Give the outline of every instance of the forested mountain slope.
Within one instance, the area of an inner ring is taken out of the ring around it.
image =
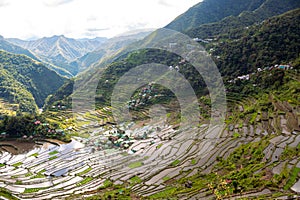
[[[48,95],[54,93],[64,83],[65,79],[57,74],[56,72],[50,70],[38,61],[33,60],[27,56],[14,54],[3,51],[0,51],[0,67],[2,80],[0,83],[2,92],[0,96],[1,97],[13,103],[19,103],[22,111],[31,111],[35,110],[37,104],[40,108],[43,104]]]
[[[184,32],[192,28],[198,27],[200,25],[219,21],[226,17],[231,16],[238,16],[241,12],[246,11],[252,11],[258,8],[265,0],[204,0],[191,8],[183,14],[179,16],[169,24],[165,27],[167,28],[179,31],[180,32]]]

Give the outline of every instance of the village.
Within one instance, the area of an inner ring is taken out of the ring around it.
[[[250,74],[242,75],[239,76],[234,79],[228,81],[228,83],[236,83],[237,80],[250,80],[251,78],[251,76],[256,75],[258,72],[258,74],[262,72],[265,72],[275,70],[293,70],[293,67],[290,65],[280,65],[276,64],[276,65],[270,67],[258,68],[257,67],[257,71]]]
[[[135,123],[102,126],[93,122],[87,123],[82,130],[90,129],[90,137],[73,137],[72,142],[63,144],[43,142],[32,150],[24,154],[14,155],[8,152],[2,152],[0,156],[0,171],[1,175],[0,182],[1,187],[5,188],[15,196],[21,199],[61,199],[71,195],[94,191],[100,188],[105,188],[107,184],[125,184],[137,178],[141,181],[130,187],[131,191],[141,196],[146,197],[166,189],[168,180],[172,179],[178,180],[182,177],[192,176],[200,171],[204,174],[209,174],[218,161],[218,157],[227,158],[239,144],[257,142],[269,135],[275,135],[270,139],[270,143],[263,151],[266,165],[275,164],[272,174],[280,174],[284,168],[284,163],[278,160],[282,156],[286,147],[292,148],[297,147],[300,141],[299,129],[291,129],[289,124],[292,119],[288,117],[289,113],[271,117],[266,120],[259,120],[266,114],[262,113],[255,118],[256,124],[230,124],[224,127],[214,127],[207,132],[208,124],[203,124],[198,127],[191,127],[181,132],[162,120],[154,121],[139,125]],[[187,199],[196,198],[200,199],[214,197],[210,191],[206,190],[202,192],[181,194]],[[247,198],[262,193],[268,195],[272,193],[268,188],[262,191],[258,190],[248,194],[244,194]],[[270,129],[266,129],[269,125],[280,127],[282,134],[277,135]],[[300,179],[290,187],[292,191],[300,192]],[[296,159],[288,162],[289,167],[299,166],[300,160]],[[193,188],[193,181],[185,182],[185,187]],[[35,121],[39,125],[41,122]]]

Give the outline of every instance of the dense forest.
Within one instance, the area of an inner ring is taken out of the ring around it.
[[[55,92],[60,86],[62,86],[66,79],[60,76],[55,72],[50,70],[41,63],[30,58],[24,55],[13,54],[4,51],[0,51],[0,68],[1,72],[0,77],[1,77],[0,88],[1,91],[0,96],[1,97],[10,102],[19,104],[20,110],[22,112],[29,112],[33,113],[37,111],[37,107],[42,107],[46,98],[51,94]]]
[[[300,2],[296,0],[288,0],[284,1],[278,0],[265,0],[258,8],[252,11],[244,11],[238,15],[231,15],[219,21],[212,23],[208,23],[197,26],[193,26],[189,29],[184,32],[191,37],[196,37],[204,39],[209,38],[214,38],[219,35],[231,33],[238,32],[239,29],[243,29],[246,27],[261,23],[261,22],[270,18],[300,7]]]
[[[258,25],[254,25],[245,29],[245,28],[233,31],[227,34],[220,35],[216,41],[206,46],[214,57],[215,61],[223,76],[228,77],[236,77],[236,76],[254,72],[259,68],[271,67],[271,66],[283,64],[293,64],[300,55],[300,36],[299,38],[300,8],[287,13],[286,14],[271,18]]]
[[[58,124],[49,123],[46,119],[46,117],[27,114],[20,116],[5,116],[0,122],[0,131],[2,139],[5,138],[5,139],[10,138],[20,138],[33,140],[38,139],[49,138],[58,139],[64,141],[69,141],[70,138],[60,129]]]
[[[231,16],[235,16],[239,15],[242,11],[252,11],[258,8],[265,0],[226,0],[222,1],[216,0],[205,0],[190,8],[187,12],[177,17],[177,18],[165,27],[182,32],[184,32],[190,29],[197,27],[201,25],[219,21],[226,17]]]

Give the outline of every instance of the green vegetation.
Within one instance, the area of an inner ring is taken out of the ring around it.
[[[260,3],[260,5],[256,10],[246,11],[245,10],[238,15],[232,15],[225,18],[217,22],[208,24],[204,24],[199,26],[193,27],[185,32],[191,37],[196,37],[205,39],[208,38],[215,38],[221,35],[226,35],[228,34],[232,37],[236,36],[243,29],[252,25],[258,24],[269,18],[282,14],[291,10],[296,9],[300,7],[299,1],[295,0],[288,0],[284,1],[278,0],[263,0],[257,3]],[[231,9],[232,7],[228,8]]]
[[[170,175],[162,177],[164,189],[148,197],[140,197],[146,199],[179,199],[186,194],[191,195],[202,193],[217,199],[231,198],[237,195],[269,189],[273,194],[260,196],[256,199],[274,198],[291,193],[289,189],[299,178],[300,168],[291,165],[291,161],[299,157],[300,144],[296,147],[286,147],[276,162],[270,163],[264,151],[270,144],[271,139],[282,134],[282,127],[279,121],[281,116],[286,119],[286,127],[289,132],[295,128],[299,128],[299,115],[293,116],[294,110],[298,110],[300,103],[300,86],[299,75],[300,63],[299,38],[300,9],[294,10],[279,16],[261,21],[262,20],[290,8],[282,8],[283,3],[276,0],[246,0],[243,5],[234,3],[235,8],[230,8],[221,1],[217,1],[217,9],[234,9],[235,12],[228,11],[232,16],[214,24],[202,25],[208,29],[190,29],[192,35],[200,37],[206,34],[201,31],[212,30],[211,42],[204,44],[214,58],[223,76],[227,94],[228,106],[228,114],[225,120],[228,137],[221,139],[226,141],[226,148],[229,148],[231,153],[223,152],[219,155],[214,155],[209,159],[215,159],[216,163],[199,169],[194,167],[201,158],[194,153],[191,158],[181,160],[174,158],[165,169],[176,168],[182,169],[176,179]],[[177,55],[157,49],[145,49],[123,55],[107,66],[99,80],[96,95],[96,107],[109,106],[113,89],[119,78],[135,66],[147,63],[160,63],[174,66],[178,64],[181,72],[189,82],[195,91],[201,107],[202,120],[209,119],[209,109],[212,104],[202,78],[189,63],[179,64],[182,59]],[[72,118],[58,108],[58,104],[70,109],[71,95],[73,88],[73,79],[48,98],[47,114],[52,124],[61,125],[65,128],[73,125]],[[143,182],[142,178],[136,175],[132,177],[122,185],[114,185],[111,180],[105,180],[102,186],[91,192],[96,195],[85,199],[140,199],[134,193],[137,187],[132,187]],[[168,105],[166,118],[174,120],[176,124],[180,115],[176,115],[176,111],[181,110],[174,94],[165,87],[154,84],[153,95],[158,94],[162,96],[148,101],[146,106],[132,109],[131,112],[138,116],[139,111],[144,111],[154,104]],[[85,177],[76,186],[81,186],[93,181],[93,177],[84,176],[93,169],[90,167],[75,175]],[[256,19],[251,18],[260,15],[263,6],[270,8],[270,3],[277,3],[279,8],[273,10],[266,10],[266,14]],[[276,64],[287,64],[290,63],[294,70],[285,70],[270,68]],[[224,25],[224,23],[234,24],[236,25],[223,30],[214,31],[213,26]],[[286,161],[280,174],[274,174],[271,168]],[[143,161],[135,161],[127,166],[132,169],[144,166]],[[98,119],[97,115],[87,112],[82,116],[93,120]],[[249,74],[250,80],[241,80],[236,77],[243,74]],[[49,152],[50,160],[56,159],[58,151]],[[139,98],[140,87],[132,94],[132,99]],[[25,189],[25,193],[37,192],[43,188]],[[253,129],[250,135],[245,136],[243,128]],[[208,20],[218,20],[223,17],[220,13]],[[43,170],[31,178],[44,177]],[[286,2],[295,3],[291,7],[299,5],[299,1],[287,0]],[[82,126],[89,123],[82,120],[75,125]],[[162,143],[152,147],[158,149],[164,147]],[[205,2],[194,7],[205,5],[200,10],[206,7]],[[183,163],[187,166],[188,170],[184,171]],[[245,10],[252,11],[238,15]],[[24,176],[32,176],[33,174],[29,172]],[[189,24],[181,29],[188,29]],[[27,118],[18,121],[26,122]],[[28,127],[31,133],[35,130]],[[1,125],[6,126],[8,121]],[[108,111],[104,114],[111,115]],[[80,196],[74,195],[74,199]],[[245,25],[250,25],[246,29]],[[232,144],[227,140],[232,140]]]
[[[217,41],[211,43],[206,46],[207,49],[214,49],[212,54],[215,58],[219,56],[219,59],[214,59],[222,75],[226,77],[236,77],[240,75],[248,74],[254,72],[259,68],[271,67],[277,64],[287,64],[294,61],[299,57],[297,47],[299,44],[299,36],[296,25],[300,23],[299,17],[300,13],[300,9],[296,9],[279,16],[269,19],[258,25],[253,25],[247,29],[241,28],[237,35],[233,36],[226,34],[220,36]],[[264,76],[265,80],[257,79],[257,88],[265,88],[272,86],[275,88],[281,85],[282,77],[282,72],[276,70],[277,74],[273,72],[273,77]],[[252,47],[255,46],[255,51]]]
[[[73,93],[74,79],[69,79],[55,92],[47,97],[45,101],[45,105],[44,107],[49,110],[58,110],[57,105],[66,106],[66,108],[71,108],[71,98],[68,97]],[[52,106],[55,106],[55,109],[52,108]]]
[[[40,154],[37,153],[35,153],[29,156],[30,157],[33,156],[31,157],[36,157]]]
[[[49,152],[49,155],[54,155],[59,153],[56,149],[55,151]]]
[[[87,200],[91,200],[108,199],[117,199],[128,200],[133,199],[134,196],[128,188],[124,187],[121,185],[112,185],[110,189],[108,190],[103,190],[101,189],[99,194],[90,197],[84,198]],[[70,200],[76,198],[76,197],[81,198],[83,197],[80,195],[75,195],[68,198],[66,199]]]
[[[113,184],[110,180],[106,180],[103,182],[103,186],[100,187],[100,189],[103,189],[108,188],[114,185]]]
[[[55,156],[53,156],[49,158],[49,161],[53,160],[59,157]]]
[[[252,11],[258,8],[264,1],[260,0],[244,0],[242,5],[233,0],[223,1],[215,0],[205,1],[196,5],[191,8],[186,12],[177,18],[165,27],[182,32],[186,32],[188,30],[198,27],[203,24],[208,24],[212,22],[216,22],[226,17],[231,16],[238,16],[241,12],[246,11]]]
[[[44,188],[25,188],[24,194],[25,193],[34,193],[40,191],[38,190],[46,189]]]
[[[283,152],[281,156],[281,159],[284,160],[296,158],[300,156],[300,153],[299,148],[286,147]]]
[[[0,188],[0,196],[4,197],[10,200],[17,200],[19,199],[15,197],[9,192],[5,189],[1,187]]]
[[[239,147],[225,160],[220,161],[215,167],[215,171],[219,174],[226,174],[222,177],[219,177],[225,180],[229,180],[233,187],[233,192],[246,191],[256,188],[264,187],[267,182],[258,181],[263,176],[264,172],[255,174],[256,171],[261,168],[264,164],[262,160],[264,156],[263,150],[267,147],[268,143],[267,140],[261,140],[260,142],[256,142],[243,145]]]
[[[167,181],[171,179],[170,178],[169,176],[166,176],[162,178],[163,181]]]
[[[177,166],[180,162],[180,160],[176,160],[178,159],[174,160],[171,164],[171,166]]]
[[[76,174],[77,176],[81,176],[87,173],[93,169],[90,167],[81,172]]]
[[[227,159],[220,158],[220,162],[215,166],[212,173],[204,174],[199,173],[188,178],[182,178],[174,183],[170,183],[166,189],[150,196],[149,199],[164,199],[167,197],[177,199],[179,194],[190,193],[190,194],[199,192],[199,190],[209,188],[211,193],[215,195],[217,199],[222,199],[233,194],[237,194],[255,189],[274,186],[278,183],[273,182],[272,176],[266,180],[261,179],[268,173],[267,169],[260,171],[262,172],[257,173],[258,169],[263,169],[264,164],[262,160],[264,156],[263,150],[268,146],[268,138],[263,138],[261,141],[244,144],[234,150]],[[188,182],[193,183],[191,188],[184,187],[184,184]],[[169,176],[162,179],[165,181],[169,180]],[[298,172],[294,172],[295,175]],[[287,173],[286,177],[288,177]]]
[[[94,179],[91,177],[87,177],[75,185],[80,186],[86,184]]]
[[[22,165],[24,163],[21,162],[19,162],[12,165],[12,166],[16,167],[16,168]]]
[[[36,175],[31,177],[31,179],[40,178],[44,178],[45,176],[43,173],[47,171],[44,169],[40,171],[36,174]]]
[[[130,166],[127,167],[132,168],[137,168],[142,166],[144,164],[140,161],[135,162],[128,165]]]
[[[0,133],[5,132],[6,134],[6,138],[17,138],[30,139],[49,138],[58,139],[64,141],[69,141],[69,137],[67,136],[62,132],[58,132],[56,131],[60,128],[58,124],[54,123],[49,123],[43,116],[39,116],[27,114],[23,114],[25,115],[17,116],[5,116],[3,120],[0,120]],[[35,156],[36,154],[32,155],[30,156]]]
[[[172,187],[170,187],[162,191],[157,193],[150,196],[149,199],[154,199],[152,200],[156,199],[154,200],[159,199],[165,199],[166,197],[170,197],[169,198],[173,196],[177,189],[178,188]]]
[[[192,165],[195,165],[197,163],[196,159],[192,159],[191,162]]]
[[[33,175],[33,173],[29,172],[25,174],[25,177],[29,177]]]
[[[56,74],[55,72],[50,70],[42,64],[26,56],[13,54],[4,51],[0,51],[0,88],[1,94],[0,96],[11,103],[19,104],[19,108],[21,112],[28,112],[35,113],[37,110],[37,106],[42,107],[47,96],[53,93],[64,83],[65,79]]]
[[[135,176],[133,177],[128,181],[133,185],[138,184],[142,182],[141,178],[137,176]]]
[[[300,13],[298,9],[270,19],[262,23],[249,26],[246,30],[243,26],[231,32],[227,32],[220,35],[216,35],[216,40],[204,45],[208,51],[212,49],[211,53],[223,77],[227,92],[227,99],[233,103],[238,102],[248,97],[252,97],[271,90],[276,90],[287,82],[287,75],[291,73],[280,70],[266,70],[260,73],[257,72],[257,68],[261,68],[270,67],[276,64],[286,64],[291,63],[293,67],[300,66],[298,56],[299,36],[297,27]],[[121,76],[133,67],[147,63],[160,63],[169,66],[179,66],[180,72],[190,83],[199,99],[203,119],[208,119],[211,104],[207,89],[202,78],[192,65],[188,63],[183,63],[179,64],[181,58],[177,55],[160,50],[152,49],[146,49],[135,52],[131,52],[117,59],[103,70],[101,77],[97,77],[98,85],[96,92],[96,100],[97,108],[101,108],[110,105],[112,92],[115,85]],[[152,104],[161,104],[176,114],[167,114],[173,121],[177,122],[179,115],[176,115],[180,108],[174,94],[169,90],[163,87],[156,87],[155,93],[164,96],[159,98],[154,98],[136,112],[132,111],[132,114],[138,119],[143,117],[139,111],[147,110]],[[57,102],[68,104],[70,101],[69,94],[72,89],[68,89],[65,93],[62,90],[59,95],[54,95],[51,98]],[[228,81],[232,80],[238,76],[251,73],[250,80],[239,80],[229,83]],[[254,113],[249,123],[255,123],[255,109],[246,111]],[[277,10],[272,15],[292,8],[287,6],[286,8]],[[266,104],[262,106],[262,109],[269,109],[272,105]],[[296,7],[300,3],[293,1],[292,7]],[[241,118],[248,113],[239,113]],[[137,95],[139,90],[137,89],[133,96]],[[276,2],[281,5],[289,3]],[[71,88],[71,82],[66,88]],[[298,91],[296,85],[293,90]],[[88,76],[88,73],[81,76]],[[150,36],[146,40],[151,40]],[[270,6],[271,4],[265,5]]]
[[[233,138],[237,138],[240,137],[240,134],[235,132],[233,135]]]
[[[299,173],[300,173],[300,168],[294,167],[291,171],[289,178],[285,186],[284,185],[284,190],[287,190],[293,186],[293,183],[294,185],[296,181]]]

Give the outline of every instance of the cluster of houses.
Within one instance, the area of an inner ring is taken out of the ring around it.
[[[33,123],[35,127],[34,132],[30,135],[24,135],[23,134],[22,139],[33,139],[34,137],[49,136],[49,137],[54,136],[52,137],[59,136],[64,136],[65,134],[64,130],[60,129],[53,129],[50,125],[49,123],[42,123],[41,121],[37,120],[36,119]],[[5,138],[9,137],[9,134],[5,132],[1,132],[3,133],[0,133],[0,138]]]
[[[40,135],[40,133],[42,133],[48,136],[52,136],[65,135],[65,134],[64,130],[60,129],[55,129],[48,123],[42,123],[41,121],[37,120],[36,119],[34,123],[37,127],[34,133],[32,134],[35,135]],[[23,137],[27,138],[26,136]]]
[[[176,67],[170,66],[169,65],[169,70],[172,70],[170,71],[175,70],[178,72],[180,71],[180,70],[178,65],[174,66]]]
[[[154,82],[150,83],[146,86],[141,89],[139,93],[137,98],[135,99],[133,96],[131,99],[128,103],[128,108],[130,109],[134,109],[140,107],[138,106],[143,106],[147,104],[152,98],[157,97],[157,95],[154,95],[154,90],[153,92],[154,86],[153,87]]]
[[[293,69],[293,68],[292,66],[288,64],[289,65],[280,65],[276,64],[276,65],[270,67],[266,67],[262,69],[263,68],[258,68],[257,71],[260,72],[269,70],[270,71],[274,69],[289,70]]]
[[[291,70],[294,68],[290,65],[277,65],[279,64],[269,67],[261,68],[257,68],[257,72],[270,71],[277,69],[280,70]],[[237,78],[227,81],[230,83],[234,83],[238,80],[250,80],[251,75],[257,74],[254,71],[252,74],[248,74],[239,76]]]
[[[202,39],[195,37],[197,38],[193,38],[193,41],[199,42],[208,43],[212,42],[214,39]],[[216,40],[216,39],[215,38],[215,40]]]
[[[117,128],[117,127],[113,125],[111,129],[104,132],[101,135],[87,138],[84,142],[86,146],[94,146],[93,151],[98,151],[106,149],[119,148],[124,149],[128,149],[132,144],[138,140],[144,140],[149,138],[150,130],[151,129],[146,127],[146,128],[139,130],[135,132],[128,130],[125,131],[121,128]]]
[[[51,107],[53,111],[54,110],[65,110],[68,108],[64,105],[57,104],[59,105],[54,105]]]
[[[109,136],[108,139],[115,147],[120,147],[126,149],[128,148],[134,143],[135,139],[136,138],[132,137],[128,132],[127,134],[124,130],[118,129],[114,129],[116,130],[111,131]]]
[[[65,134],[64,130],[60,129],[55,129],[48,123],[44,123],[39,120],[36,120],[33,122],[36,127],[34,132],[33,132],[31,136],[24,135],[23,138],[24,139],[31,139],[35,136],[40,137],[42,135],[46,135],[51,137],[51,136],[55,137],[56,136],[64,136]]]

